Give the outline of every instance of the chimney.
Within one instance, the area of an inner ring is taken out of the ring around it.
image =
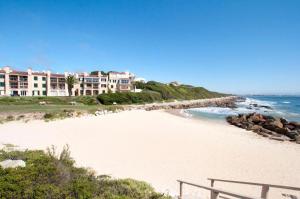
[[[27,69],[28,75],[32,75],[32,68],[28,67],[30,68]]]

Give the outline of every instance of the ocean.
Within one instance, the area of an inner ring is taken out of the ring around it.
[[[287,120],[300,122],[300,96],[265,96],[267,95],[261,96],[243,96],[246,100],[237,103],[237,108],[226,108],[216,107],[194,108],[185,110],[185,113],[192,117],[199,118],[203,118],[203,117],[211,119],[224,120],[227,116],[232,115],[236,115],[242,113],[251,113],[255,112],[267,115],[271,115],[273,116],[286,118]]]

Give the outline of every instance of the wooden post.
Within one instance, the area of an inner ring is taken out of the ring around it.
[[[211,181],[211,187],[214,187],[214,180],[213,179],[209,180]]]
[[[180,187],[179,194],[179,199],[183,199],[183,183],[181,182],[179,182],[179,189]]]
[[[211,191],[211,198],[209,199],[217,199],[219,194],[219,193],[212,190]]]
[[[264,185],[262,186],[261,197],[263,199],[267,199],[269,190],[269,186],[268,185]]]

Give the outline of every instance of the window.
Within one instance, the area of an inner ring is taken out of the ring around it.
[[[38,79],[38,77],[36,76],[34,76],[34,80],[37,81]]]
[[[99,81],[99,78],[93,78],[93,82],[96,83],[100,82]]]
[[[46,88],[46,84],[43,84],[42,87],[45,88]]]
[[[106,78],[101,78],[102,83],[103,82],[106,82]]]
[[[105,90],[103,90],[102,92],[104,95],[105,91]]]
[[[106,84],[101,84],[101,88],[106,88]]]
[[[65,78],[60,78],[58,79],[59,83],[65,83]]]
[[[91,93],[91,90],[86,90],[86,95],[91,95],[92,91]]]
[[[5,87],[5,82],[0,82],[0,87]]]
[[[50,78],[50,82],[53,83],[57,83],[57,78]]]
[[[34,83],[34,88],[37,88],[38,86],[38,84],[36,83]]]
[[[18,76],[14,75],[10,75],[9,77],[10,81],[18,81]]]
[[[35,94],[35,91],[32,91],[32,96],[36,95]]]
[[[27,81],[28,79],[28,77],[26,76],[20,76],[19,79],[21,81]]]
[[[43,95],[46,96],[47,95],[47,91],[43,91]]]
[[[50,85],[51,89],[57,89],[57,84],[52,84]]]
[[[26,96],[27,92],[28,91],[21,91],[21,96]]]
[[[10,82],[10,88],[14,88],[12,89],[18,88],[18,83],[16,82]]]
[[[130,81],[126,79],[122,79],[121,82],[121,84],[128,84],[129,82]]]
[[[20,82],[20,88],[28,88],[28,83],[26,82]]]
[[[65,90],[65,84],[59,84],[59,89],[63,90],[64,88]]]
[[[4,74],[0,74],[0,78],[5,78],[5,75]]]
[[[80,87],[83,87],[83,84],[80,84]]]
[[[111,88],[114,88],[113,84],[112,86],[111,84]]]
[[[46,81],[46,77],[42,77],[42,81]]]
[[[94,80],[91,78],[87,78],[85,79],[87,83],[90,83]]]

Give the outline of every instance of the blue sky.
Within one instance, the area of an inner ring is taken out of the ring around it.
[[[85,0],[81,1],[69,0],[34,1],[0,0],[0,66],[9,65],[19,69],[25,69],[30,65],[36,70],[43,70],[50,69],[57,72],[70,71],[113,70],[130,71],[149,80],[155,80],[165,82],[176,80],[184,83],[202,86],[212,90],[234,93],[283,94],[300,94],[300,1],[296,0],[209,0],[146,0]]]

